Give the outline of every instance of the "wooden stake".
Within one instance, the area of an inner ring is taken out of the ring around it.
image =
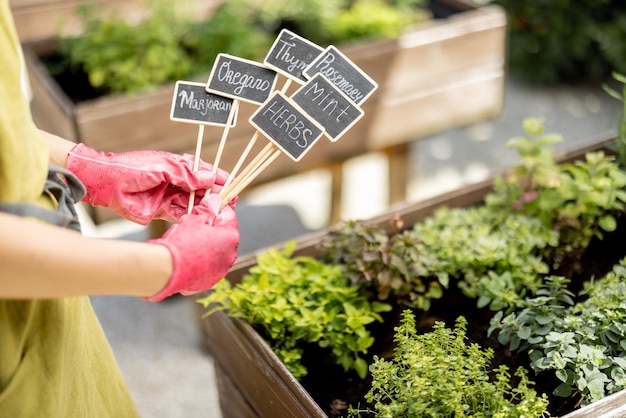
[[[223,197],[229,194],[231,190],[243,181],[244,181],[246,177],[263,163],[269,156],[275,147],[273,143],[268,143],[257,155],[244,169],[239,176],[238,176],[227,186],[222,189],[221,196]]]
[[[247,176],[245,180],[237,184],[237,186],[233,187],[227,195],[222,200],[222,207],[224,207],[247,186],[262,172],[282,153],[279,149],[275,149],[271,155],[258,167],[249,175]]]
[[[233,169],[224,185],[223,190],[224,190],[231,184],[235,177],[238,171],[250,152],[256,141],[259,135],[257,130],[250,140],[246,148],[240,157],[238,161]]]
[[[222,135],[220,142],[215,160],[213,164],[213,171],[214,175],[217,172],[219,163],[220,161],[228,134],[233,122],[235,114],[236,114],[239,102],[238,100],[233,100],[233,104],[227,120],[227,122]]]
[[[228,178],[223,187],[225,191],[228,187],[234,180],[240,168],[255,144],[257,139],[258,139],[259,133],[257,130],[250,140],[247,146],[244,150],[235,166],[231,172]],[[291,83],[291,79],[288,78],[281,89],[281,93],[285,93]]]
[[[204,125],[200,123],[198,131],[196,147],[193,169],[194,172],[198,170],[199,163],[201,150],[204,131]],[[195,190],[191,190],[190,195],[188,206],[188,214],[192,213],[193,206],[195,202]]]

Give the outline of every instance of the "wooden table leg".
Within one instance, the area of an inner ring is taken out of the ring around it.
[[[406,201],[406,197],[409,174],[409,147],[407,143],[400,145],[388,148],[383,151],[387,158],[388,164],[388,174],[389,188],[388,203],[391,205]]]
[[[343,162],[330,164],[329,168],[331,175],[331,191],[330,214],[330,218],[329,220],[331,225],[339,221],[341,217],[342,196],[343,178]]]

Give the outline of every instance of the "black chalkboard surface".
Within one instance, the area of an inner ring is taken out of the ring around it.
[[[258,104],[265,102],[275,88],[277,77],[277,73],[261,64],[253,61],[221,53],[217,57],[210,74],[206,89],[209,92],[218,94],[235,99]]]
[[[226,126],[233,103],[233,99],[210,93],[205,90],[206,85],[201,83],[182,81],[177,81],[175,85],[170,115],[171,120],[190,123]],[[233,118],[230,127],[235,126],[236,122],[236,113]]]
[[[324,130],[317,122],[308,117],[306,113],[280,92],[276,91],[250,118],[250,123],[292,159],[298,162],[322,135]]]
[[[321,73],[317,73],[314,77],[296,91],[290,98],[311,117],[323,126],[325,130],[325,134],[332,142],[336,141],[345,133],[364,115],[364,111],[356,105]]]
[[[304,83],[307,79],[302,73],[305,68],[313,62],[325,49],[312,42],[286,29],[283,28],[274,42],[263,62],[268,67],[300,83]]]
[[[355,103],[360,105],[377,89],[378,84],[335,47],[331,45],[303,71],[303,75],[309,79],[313,77],[316,73],[321,73],[324,75]]]

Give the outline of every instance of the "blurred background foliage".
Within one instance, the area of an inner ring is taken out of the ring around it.
[[[508,15],[509,35],[509,67],[511,74],[529,81],[545,83],[586,81],[597,82],[606,79],[612,71],[626,72],[626,0],[486,0],[482,2],[496,4],[504,7]]]

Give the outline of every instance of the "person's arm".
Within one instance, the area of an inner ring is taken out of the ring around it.
[[[48,145],[49,151],[49,162],[55,165],[62,167],[66,167],[67,159],[68,154],[71,150],[76,144],[70,141],[55,135],[39,129],[40,134],[46,141]]]
[[[79,233],[0,212],[0,263],[2,267],[0,275],[0,298],[24,299],[53,298],[83,295],[100,295],[109,294],[147,296],[152,296],[166,285],[172,273],[172,256],[166,247],[137,242],[89,238],[82,237]]]
[[[154,219],[160,219],[172,222],[178,222],[183,214],[187,214],[191,190],[196,194],[194,204],[198,204],[207,190],[214,194],[219,194],[224,183],[230,174],[220,169],[214,170],[213,166],[200,160],[196,169],[194,156],[189,154],[176,154],[164,151],[142,150],[119,153],[105,152],[93,149],[83,144],[77,144],[41,130],[40,134],[48,144],[50,163],[66,168],[79,178],[86,188],[87,194],[83,201],[95,206],[107,207],[126,219],[145,225]],[[234,208],[237,199],[233,199],[230,205]]]

